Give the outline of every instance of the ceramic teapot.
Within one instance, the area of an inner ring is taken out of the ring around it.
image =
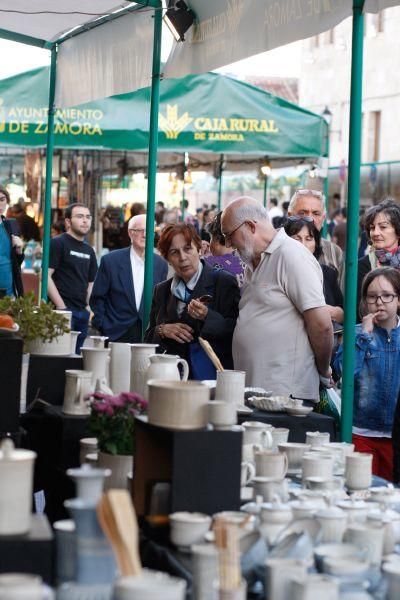
[[[91,392],[93,388],[92,383],[92,371],[76,370],[65,370],[66,380],[63,407],[63,413],[73,415],[83,415],[90,414],[90,408],[86,398]]]
[[[189,373],[189,369],[187,361],[175,355],[163,354],[154,354],[149,357],[150,363],[146,374],[147,380],[148,380],[180,381],[178,380],[187,381]],[[181,376],[178,367],[180,363],[183,368],[183,375]],[[146,384],[146,392],[145,397],[148,398],[148,387]]]

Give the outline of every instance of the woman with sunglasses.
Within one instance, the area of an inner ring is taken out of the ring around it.
[[[315,257],[318,261],[322,253],[321,240],[321,235],[314,223],[314,218],[307,216],[291,216],[287,218],[284,228],[287,235],[303,244]],[[342,293],[338,284],[338,274],[335,268],[322,263],[321,267],[323,274],[323,284],[325,300],[331,316],[332,321],[338,323],[343,323],[343,298]]]
[[[393,479],[393,466],[392,431],[395,409],[400,390],[400,321],[398,315],[400,304],[400,272],[395,268],[385,267],[376,269],[367,274],[362,286],[360,310],[363,316],[362,324],[356,326],[356,342],[355,355],[353,439],[356,451],[371,453],[373,457],[373,473],[390,481]],[[334,360],[335,371],[340,375],[342,370],[343,348],[341,344]],[[396,437],[398,441],[398,424]]]

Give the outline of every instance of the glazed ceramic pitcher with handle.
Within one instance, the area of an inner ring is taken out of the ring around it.
[[[66,370],[65,373],[66,378],[63,407],[63,413],[71,415],[83,415],[90,414],[90,409],[89,404],[86,398],[93,391],[92,378],[92,372],[83,370]]]
[[[189,373],[189,369],[187,361],[175,355],[163,354],[154,354],[149,357],[150,365],[147,370],[147,380],[181,381],[187,381]],[[183,368],[182,378],[178,368],[179,363]],[[148,400],[148,387],[146,384],[145,396]]]

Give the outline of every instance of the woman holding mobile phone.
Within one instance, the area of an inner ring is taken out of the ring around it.
[[[210,343],[225,368],[233,368],[231,349],[233,331],[236,323],[240,295],[238,285],[235,278],[225,271],[216,271],[200,257],[201,240],[192,225],[181,223],[166,225],[161,234],[158,247],[161,254],[175,270],[175,276],[157,285],[154,290],[149,326],[145,335],[145,342],[159,344],[159,351],[178,355],[188,361],[190,370],[190,377],[194,379],[215,379],[215,369],[207,363],[208,358],[199,347],[198,340],[199,335]]]

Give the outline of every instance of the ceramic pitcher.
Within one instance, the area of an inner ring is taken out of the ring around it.
[[[150,365],[150,356],[154,354],[159,344],[131,344],[131,367],[130,390],[131,392],[135,392],[144,397],[146,393],[147,379],[147,371]]]
[[[84,370],[92,372],[92,383],[95,387],[97,380],[108,384],[108,366],[110,350],[105,348],[82,348],[81,350],[83,358],[83,364]]]
[[[36,454],[31,451],[14,448],[14,444],[11,439],[7,438],[2,441],[0,449],[0,535],[12,535],[25,534],[29,531],[31,522],[31,512],[33,477],[33,468]]]
[[[165,354],[154,354],[149,357],[150,362],[150,366],[148,367],[146,376],[148,380],[154,380],[158,379],[163,380],[179,381],[180,380],[187,381],[189,373],[189,369],[187,361],[178,356]],[[181,376],[178,367],[180,363],[183,368],[183,375]],[[146,398],[148,398],[148,388],[146,384]]]
[[[125,392],[129,391],[130,387],[131,350],[131,345],[127,343],[115,342],[109,342],[110,352],[110,386],[114,394],[118,394],[121,392]]]
[[[65,414],[76,415],[83,415],[90,414],[90,408],[86,398],[93,391],[92,380],[92,372],[81,370],[65,370],[66,379],[63,406],[63,411]]]

